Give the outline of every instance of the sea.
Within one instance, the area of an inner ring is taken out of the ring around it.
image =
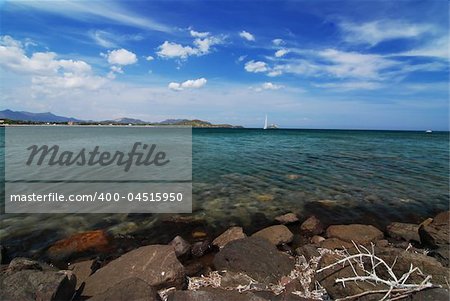
[[[192,130],[192,148],[193,210],[191,214],[0,214],[0,242],[15,256],[39,256],[55,241],[83,231],[102,229],[117,237],[125,237],[130,244],[166,243],[178,234],[189,236],[191,232],[200,229],[213,237],[231,226],[242,226],[247,234],[274,223],[275,216],[294,211],[302,220],[314,214],[327,225],[343,223],[368,223],[382,228],[393,221],[419,223],[423,220],[449,208],[449,132],[336,130],[276,129],[271,130],[230,128],[224,129],[205,128]],[[0,135],[1,154],[4,158],[4,135]],[[145,140],[146,130],[139,130]],[[1,166],[4,171],[4,159]]]

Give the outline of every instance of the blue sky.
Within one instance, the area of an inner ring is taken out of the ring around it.
[[[168,1],[1,1],[0,68],[1,108],[39,112],[51,111],[56,114],[94,120],[128,117],[156,121],[172,118],[197,118],[217,123],[239,124],[249,127],[261,127],[266,113],[270,121],[284,127],[307,128],[406,129],[424,129],[447,130],[449,126],[449,43],[448,39],[449,1]]]

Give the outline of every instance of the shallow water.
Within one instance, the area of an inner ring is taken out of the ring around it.
[[[363,222],[383,226],[391,220],[417,222],[438,212],[449,208],[449,132],[435,132],[428,134],[420,132],[368,131],[293,130],[221,129],[193,129],[193,194],[194,202],[192,218],[189,227],[180,227],[180,219],[173,215],[127,214],[16,215],[2,214],[1,219],[0,240],[16,253],[24,255],[37,254],[54,241],[71,234],[92,229],[105,229],[117,235],[134,235],[145,237],[145,243],[166,242],[177,232],[187,232],[197,226],[215,234],[233,224],[242,225],[249,232],[272,222],[274,216],[290,211],[297,212],[302,218],[315,213],[327,223]]]

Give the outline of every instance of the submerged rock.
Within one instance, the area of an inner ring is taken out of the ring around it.
[[[47,254],[51,259],[56,260],[63,260],[79,254],[93,251],[94,252],[106,252],[110,246],[111,240],[105,231],[101,230],[97,230],[93,231],[89,231],[81,233],[75,234],[65,239],[60,240],[55,243],[47,250]]]
[[[394,222],[387,226],[387,232],[389,236],[395,239],[401,240],[410,241],[420,242],[419,229],[419,225],[414,224],[402,223]]]
[[[310,235],[318,235],[324,232],[324,228],[321,222],[317,217],[313,216],[310,216],[306,221],[301,224],[300,229],[303,233]]]
[[[83,291],[83,295],[88,296],[93,296],[109,289],[125,279],[132,277],[138,278],[144,281],[149,285],[158,289],[171,286],[179,288],[183,287],[185,277],[184,268],[178,260],[172,246],[164,245],[149,245],[134,250],[125,254],[98,270],[86,280],[86,285]]]
[[[242,227],[231,227],[215,239],[212,243],[215,246],[219,247],[220,249],[224,247],[225,245],[234,240],[240,239],[246,237],[246,235],[243,231]]]
[[[236,240],[229,243],[214,257],[214,267],[219,270],[227,270],[235,272],[240,272],[244,273],[258,281],[266,284],[271,283],[277,283],[282,276],[289,274],[294,267],[294,259],[291,257],[277,250],[275,246],[265,239],[258,237],[250,237],[242,239]]]
[[[293,238],[293,234],[286,226],[282,225],[274,225],[276,226],[271,226],[263,229],[253,234],[252,237],[260,237],[265,239],[275,245],[278,245],[292,242]]]
[[[337,238],[344,241],[349,242],[354,242],[358,244],[367,244],[382,239],[384,236],[382,232],[378,229],[371,225],[353,224],[348,225],[334,225],[327,228],[326,232],[327,238]]]
[[[274,219],[281,224],[286,224],[295,223],[299,221],[299,220],[296,214],[291,212],[292,213],[287,213],[283,215],[279,216],[278,216]]]

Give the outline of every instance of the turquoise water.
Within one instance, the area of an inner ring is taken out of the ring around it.
[[[327,223],[366,222],[382,226],[393,220],[417,222],[438,212],[449,208],[449,132],[434,132],[430,134],[423,132],[309,130],[206,129],[193,129],[193,194],[194,202],[192,220],[211,233],[217,233],[231,225],[242,225],[248,232],[273,222],[274,216],[291,211],[304,218],[315,213]],[[2,215],[0,235],[2,242],[18,253],[39,252],[55,240],[80,231],[102,228],[119,235],[129,235],[146,233],[146,242],[166,242],[181,228],[175,215],[128,215],[122,214],[96,215],[58,215]]]

